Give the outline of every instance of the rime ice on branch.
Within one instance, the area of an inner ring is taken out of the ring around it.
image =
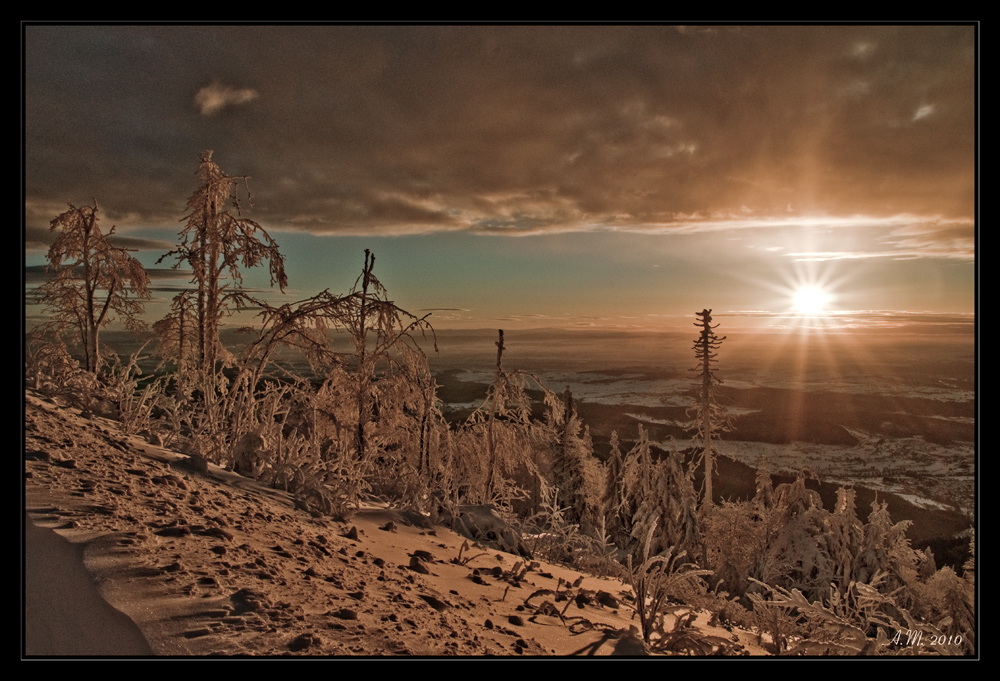
[[[712,369],[717,357],[716,351],[726,337],[718,337],[713,330],[719,325],[712,326],[711,309],[705,309],[695,314],[698,321],[694,325],[700,328],[700,335],[694,342],[693,348],[699,365],[691,371],[699,372],[696,385],[698,401],[690,411],[695,416],[692,427],[702,444],[705,469],[705,489],[702,508],[709,508],[713,505],[712,477],[714,466],[713,440],[718,439],[719,435],[732,429],[727,413],[716,402],[715,387],[722,382],[714,374]]]
[[[241,268],[249,268],[268,261],[271,283],[283,291],[287,285],[283,256],[279,253],[278,246],[258,223],[242,217],[238,186],[242,182],[247,192],[247,202],[252,205],[246,177],[227,176],[212,159],[212,153],[211,149],[202,154],[198,172],[202,184],[188,200],[187,226],[179,233],[181,243],[177,249],[162,256],[158,262],[175,255],[178,260],[174,267],[186,262],[192,269],[194,292],[182,292],[175,301],[175,309],[184,307],[182,299],[194,296],[194,320],[197,330],[197,362],[203,372],[212,373],[222,351],[219,335],[222,318],[238,308],[251,302],[241,288],[242,276]],[[235,211],[235,216],[225,209],[230,203]],[[181,334],[181,352],[183,357],[183,334]],[[183,323],[183,308],[180,314]]]
[[[98,207],[95,201],[93,206],[73,207],[51,221],[51,232],[59,232],[47,255],[51,277],[42,288],[43,294],[42,302],[53,314],[53,324],[58,331],[69,330],[76,333],[85,354],[85,367],[88,372],[97,373],[100,366],[99,330],[117,318],[130,330],[141,330],[145,326],[139,318],[143,311],[142,299],[149,299],[149,278],[143,266],[123,248],[113,246],[108,239],[114,234],[114,226],[105,236],[98,225]]]

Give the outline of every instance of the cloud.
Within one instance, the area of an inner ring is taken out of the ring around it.
[[[159,251],[164,252],[171,250],[177,245],[173,242],[162,239],[150,238],[139,236],[131,236],[116,233],[110,236],[109,240],[114,246],[131,250]],[[24,234],[26,252],[37,253],[46,253],[57,235],[49,229],[37,226],[27,225]]]
[[[919,107],[914,114],[911,120],[914,122],[923,118],[925,118],[933,114],[935,110],[934,106],[930,104],[924,104]]]
[[[50,234],[50,230],[45,228],[32,226],[26,226],[24,234],[24,244],[26,252],[39,253],[47,253],[48,249],[52,242],[53,238]]]
[[[164,252],[176,248],[176,243],[162,239],[146,238],[144,237],[115,234],[110,237],[110,242],[117,247],[124,248],[131,250],[138,250],[159,251]]]
[[[202,115],[209,116],[216,113],[226,107],[247,103],[255,99],[259,96],[257,91],[249,88],[237,88],[223,85],[217,82],[213,83],[199,90],[195,97],[195,103]]]
[[[900,259],[901,255],[897,252],[884,251],[815,251],[813,252],[798,252],[788,253],[787,256],[798,262],[821,262],[837,260],[855,260],[885,258]]]
[[[948,313],[914,310],[840,310],[817,316],[803,317],[782,312],[754,311],[729,312],[730,317],[762,320],[771,319],[776,320],[765,327],[773,331],[800,331],[808,329],[830,333],[883,333],[887,331],[926,334],[972,334],[975,330],[975,313]],[[733,323],[740,323],[734,318]]]
[[[25,285],[40,285],[46,282],[50,278],[44,265],[40,265],[38,266],[25,266],[24,271],[24,281]]]
[[[890,227],[901,222],[906,224],[894,227],[876,241],[891,248],[881,249],[846,251],[834,251],[788,252],[786,256],[798,261],[819,261],[884,258],[898,260],[925,258],[935,258],[968,261],[974,260],[976,255],[974,225],[966,220],[922,219],[913,216],[899,216],[895,219],[883,221],[872,220],[869,227]],[[861,221],[854,226],[865,227],[865,222]]]
[[[179,268],[157,268],[146,268],[147,273],[151,279],[159,280],[176,279],[183,279],[190,280],[193,276],[193,271],[189,269]]]
[[[967,325],[975,323],[975,313],[946,313],[917,310],[837,310],[828,312],[822,315],[816,315],[817,318],[837,319],[860,323],[889,320],[899,322],[937,324]],[[713,316],[789,318],[788,312],[777,312],[766,310],[730,310],[732,311],[716,312]]]
[[[975,329],[975,314],[952,313],[948,314],[922,311],[860,310],[858,311],[842,311],[819,319],[818,326],[834,329],[843,329],[855,332],[864,331],[878,332],[884,330],[909,329],[914,330],[919,329],[925,332],[956,333],[972,333]]]
[[[324,235],[394,235],[457,231],[517,235],[599,230],[675,234],[780,226],[777,217],[865,215],[881,221],[903,214],[971,219],[975,198],[975,32],[971,26],[856,26],[630,27],[626,26],[30,26],[25,75],[26,194],[29,224],[43,226],[69,198],[97,196],[129,219],[122,226],[175,224],[192,189],[198,153],[210,145],[224,172],[253,175],[254,218],[268,228]],[[220,112],[253,101],[253,115],[226,127]],[[199,117],[190,115],[190,83],[209,83],[194,98]],[[266,98],[251,88],[226,84],[268,82]],[[930,244],[910,250],[931,256]],[[123,90],[122,81],[144,86]]]
[[[933,257],[969,260],[975,259],[975,229],[973,223],[965,221],[936,220],[903,226],[893,230],[881,240],[894,246],[897,254],[901,253],[911,257]]]

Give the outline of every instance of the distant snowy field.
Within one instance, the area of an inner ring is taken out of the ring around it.
[[[801,392],[882,397],[888,399],[913,398],[941,403],[941,414],[925,413],[918,417],[958,424],[969,436],[944,445],[926,441],[923,437],[895,437],[843,427],[863,444],[852,446],[800,442],[777,444],[737,440],[740,417],[760,411],[733,404],[726,406],[737,427],[718,447],[723,454],[753,467],[766,455],[770,471],[794,473],[807,466],[825,482],[854,484],[898,494],[918,505],[941,508],[956,507],[966,512],[973,507],[975,478],[975,418],[951,414],[956,404],[970,403],[975,397],[970,370],[954,378],[923,370],[935,361],[914,353],[904,362],[878,366],[878,373],[840,370],[837,366],[813,367],[808,372],[774,365],[763,373],[743,362],[721,363],[718,372],[725,388],[737,391],[762,388]],[[690,408],[692,381],[685,364],[613,367],[636,357],[604,356],[583,368],[532,371],[550,390],[561,394],[568,386],[574,398],[586,403],[623,407],[626,417],[647,426],[680,424],[675,421],[627,409],[669,407]],[[467,383],[489,384],[494,379],[494,369],[481,366],[457,371],[453,377]],[[690,440],[659,441],[663,448],[689,446]],[[447,410],[477,408],[482,402],[444,405]],[[887,413],[889,420],[913,416],[900,411]],[[525,364],[536,367],[545,366],[541,359],[533,356]],[[577,355],[572,364],[586,365]],[[603,358],[611,368],[599,368]],[[518,369],[511,361],[504,368]]]

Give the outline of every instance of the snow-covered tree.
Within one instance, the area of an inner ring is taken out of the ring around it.
[[[483,404],[472,413],[456,435],[455,442],[460,451],[456,484],[467,500],[473,503],[497,503],[505,505],[516,498],[523,497],[527,486],[534,487],[536,493],[535,506],[539,501],[540,491],[537,477],[551,464],[547,450],[551,433],[531,419],[531,401],[526,389],[529,376],[548,397],[551,392],[534,377],[519,371],[507,371],[503,365],[503,354],[506,349],[503,330],[498,330],[497,351],[494,378]]]
[[[755,477],[755,495],[753,500],[757,507],[763,510],[769,509],[773,506],[774,498],[774,493],[773,484],[770,472],[768,468],[767,457],[765,453],[761,458],[760,466],[757,469]]]
[[[625,466],[617,431],[612,431],[610,442],[610,454],[605,468],[606,474],[603,501],[603,510],[607,532],[616,545],[620,545],[622,537],[629,534],[624,528],[630,523],[630,519],[626,520],[624,515],[627,504],[625,485]]]
[[[236,354],[221,345],[220,334],[223,319],[242,308],[260,305],[242,288],[244,270],[268,263],[271,286],[277,285],[282,292],[287,285],[283,258],[276,243],[259,224],[242,216],[241,184],[246,192],[246,202],[252,206],[247,177],[227,176],[212,159],[212,150],[202,153],[197,173],[202,183],[187,201],[186,225],[179,234],[179,246],[159,259],[176,258],[175,268],[186,265],[192,271],[191,288],[180,292],[173,300],[170,312],[153,326],[160,340],[159,355],[177,362],[177,378],[165,405],[188,434],[189,452],[222,463],[229,463],[235,443],[245,436],[254,416],[257,386],[249,380],[247,357],[239,368]],[[232,381],[221,371],[225,367],[237,367],[237,381]]]
[[[153,329],[159,343],[158,354],[165,358],[172,358],[176,364],[178,376],[184,376],[192,365],[197,366],[199,354],[198,331],[198,319],[194,312],[195,291],[181,291],[172,300],[170,310],[166,316],[153,324]]]
[[[659,553],[672,547],[677,550],[685,550],[690,558],[703,553],[698,523],[696,494],[690,472],[686,470],[676,450],[672,450],[667,456],[654,463],[648,458],[648,446],[639,452],[638,462],[642,468],[642,458],[646,459],[648,484],[641,485],[635,489],[641,491],[632,521],[632,538],[638,542],[654,523],[657,529],[650,540],[653,553]],[[647,440],[641,438],[640,444]]]
[[[714,373],[713,366],[716,362],[717,351],[725,337],[718,337],[713,330],[719,325],[712,326],[711,309],[704,309],[696,314],[697,320],[694,325],[700,329],[700,333],[693,346],[698,365],[693,371],[697,372],[697,402],[690,411],[695,415],[692,427],[701,445],[705,475],[703,508],[711,508],[713,501],[713,490],[712,479],[714,471],[715,447],[714,443],[722,433],[731,429],[731,422],[725,411],[717,402],[716,387],[721,382]]]
[[[97,374],[101,363],[99,331],[115,319],[131,330],[140,330],[146,326],[140,319],[143,309],[142,299],[149,299],[149,278],[143,266],[125,249],[112,245],[110,238],[114,233],[114,226],[104,235],[99,226],[98,207],[96,201],[93,206],[71,207],[51,221],[51,230],[56,237],[47,254],[50,279],[42,286],[42,302],[52,316],[52,323],[57,331],[68,331],[75,335],[84,351],[86,371]]]
[[[598,463],[593,454],[593,447],[588,429],[581,432],[581,422],[574,408],[571,391],[568,386],[560,402],[549,405],[552,411],[551,418],[558,434],[554,443],[552,472],[554,485],[560,490],[560,498],[565,509],[568,522],[578,525],[582,533],[590,535],[596,532],[599,524],[600,494],[596,477]]]
[[[215,373],[217,361],[229,357],[219,340],[222,319],[240,307],[251,302],[242,288],[243,270],[268,263],[271,285],[277,285],[282,292],[287,285],[283,258],[276,243],[259,224],[241,216],[240,183],[246,188],[248,204],[252,206],[247,177],[227,176],[212,159],[213,151],[202,153],[198,174],[202,183],[187,201],[187,224],[179,234],[180,246],[160,258],[177,257],[176,267],[185,264],[191,268],[194,300],[193,311],[197,337],[196,355],[199,369],[206,374]],[[168,337],[184,338],[177,327],[171,327]],[[176,325],[184,324],[184,315],[176,319]],[[192,293],[183,291],[178,297],[191,297]],[[236,214],[227,210],[230,205]]]
[[[418,392],[426,399],[430,379],[425,357],[413,334],[435,333],[428,320],[429,315],[418,317],[404,310],[388,299],[388,293],[373,273],[375,258],[366,248],[363,271],[347,296],[337,321],[350,335],[354,346],[354,354],[346,370],[353,394],[355,441],[355,450],[358,461],[367,460],[370,437],[368,432],[380,417],[380,397],[394,382],[412,386],[424,386]]]

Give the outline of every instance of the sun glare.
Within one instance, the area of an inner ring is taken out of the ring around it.
[[[819,286],[811,285],[805,285],[796,289],[793,294],[792,301],[792,308],[797,314],[804,315],[823,315],[828,313],[828,306],[832,300],[832,296]]]

